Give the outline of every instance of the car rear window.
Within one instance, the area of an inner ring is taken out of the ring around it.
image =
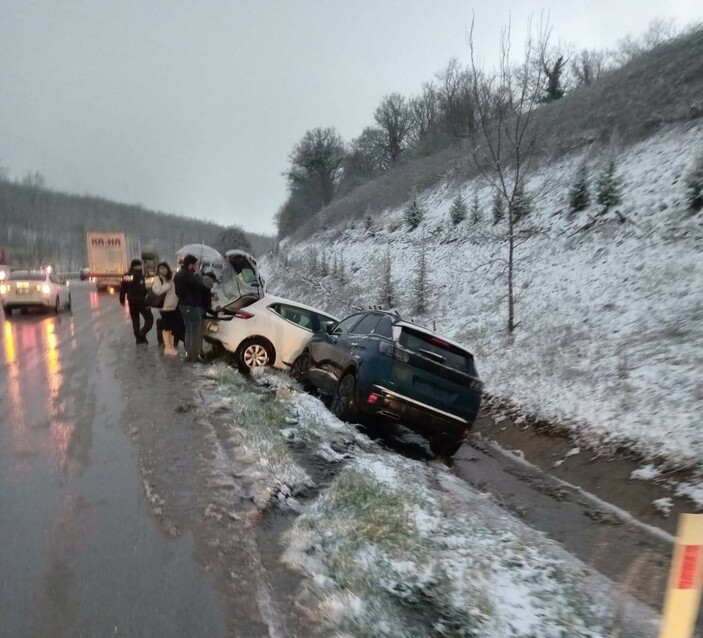
[[[473,376],[477,376],[475,365],[471,354],[435,336],[403,327],[401,333],[399,341],[400,345],[411,351],[416,352],[438,362],[460,371],[465,372]]]
[[[47,276],[43,274],[29,273],[25,272],[27,271],[17,271],[10,273],[9,280],[18,281],[45,281]]]

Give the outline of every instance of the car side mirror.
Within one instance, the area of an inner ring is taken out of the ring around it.
[[[331,335],[336,327],[336,324],[329,324],[325,327],[325,331],[326,333]]]

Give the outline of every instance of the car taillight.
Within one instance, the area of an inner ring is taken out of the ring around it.
[[[239,310],[233,315],[237,318],[244,319],[249,319],[254,317],[255,315],[251,313],[244,310]]]
[[[379,345],[379,351],[382,353],[404,362],[409,362],[410,356],[407,351],[388,341],[381,341]]]

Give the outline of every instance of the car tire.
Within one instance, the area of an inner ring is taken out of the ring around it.
[[[253,368],[260,367],[264,367],[268,365],[272,365],[275,358],[271,345],[264,339],[255,337],[243,341],[238,348],[235,356],[238,368],[242,374],[249,374]]]
[[[340,379],[331,404],[331,410],[337,418],[343,421],[353,421],[357,419],[359,413],[356,394],[356,379],[353,373],[347,373]]]
[[[3,309],[5,317],[8,318],[12,316],[14,309],[15,308],[9,305],[3,305]]]
[[[66,307],[67,311],[71,312],[72,310],[72,299],[70,293],[68,297],[68,302]]]
[[[454,455],[461,447],[464,441],[463,439],[456,439],[441,435],[437,435],[430,438],[430,449],[436,456],[449,458],[454,456]]]
[[[310,391],[313,387],[308,378],[309,364],[310,362],[309,353],[302,353],[292,362],[289,372],[290,376],[301,384],[306,391]]]
[[[53,310],[54,314],[59,314],[61,308],[60,303],[60,299],[58,295],[57,295],[55,299],[54,307]]]

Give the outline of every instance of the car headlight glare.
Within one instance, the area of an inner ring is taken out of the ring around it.
[[[45,284],[41,286],[41,291],[42,293],[47,295],[51,293],[51,288],[49,285]]]

